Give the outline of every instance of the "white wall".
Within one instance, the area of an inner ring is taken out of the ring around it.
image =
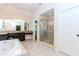
[[[79,55],[78,51],[79,53],[78,49],[79,50],[78,44],[79,46],[79,42],[77,37],[75,36],[78,34],[79,30],[79,25],[78,27],[79,22],[78,24],[79,20],[79,15],[78,17],[79,11],[79,5],[75,4],[57,4],[55,8],[57,9],[55,9],[56,11],[56,16],[55,16],[57,20],[57,38],[58,50],[59,50],[69,55]]]

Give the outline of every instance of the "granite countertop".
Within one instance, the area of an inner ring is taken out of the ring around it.
[[[0,31],[0,34],[4,34],[11,33],[22,32],[29,33],[33,33],[33,31],[13,31],[7,30],[9,31]]]
[[[30,31],[25,31],[25,33],[33,33],[33,31],[29,30]]]

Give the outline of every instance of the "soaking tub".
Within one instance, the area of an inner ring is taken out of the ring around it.
[[[18,39],[11,39],[13,40],[8,40],[0,41],[0,56],[15,56],[28,55],[27,52],[23,47]]]

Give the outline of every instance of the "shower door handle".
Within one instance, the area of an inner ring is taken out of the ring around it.
[[[78,35],[75,36],[79,37],[79,33]]]

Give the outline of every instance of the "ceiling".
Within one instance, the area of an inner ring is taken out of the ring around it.
[[[4,9],[9,6],[13,6],[19,8],[19,9],[31,12],[33,12],[37,11],[40,7],[44,5],[45,4],[37,3],[0,3],[0,11]]]
[[[51,9],[42,14],[40,15],[44,18],[48,18],[54,16],[54,9]]]
[[[21,9],[28,10],[26,11],[34,12],[38,10],[42,5],[43,4],[35,3],[21,3],[19,4],[14,4],[15,6]]]

